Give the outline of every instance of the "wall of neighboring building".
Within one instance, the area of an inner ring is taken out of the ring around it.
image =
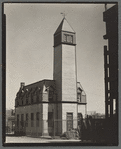
[[[106,142],[107,140],[108,144],[113,143],[116,145],[118,145],[118,106],[118,85],[118,62],[118,2],[117,4],[109,9],[106,10],[103,14],[103,20],[106,24],[106,35],[102,36],[105,38],[103,39],[108,39],[108,46],[104,46],[104,63],[105,79],[105,112],[107,128],[106,129],[106,135],[107,133]]]
[[[20,131],[25,131],[25,134],[29,136],[41,136],[42,134],[43,127],[42,120],[42,112],[43,114],[42,110],[43,110],[42,104],[33,104],[35,105],[31,105],[18,107],[15,109],[16,114],[15,112],[15,116],[16,126],[15,130],[17,134],[20,133],[22,132]],[[26,114],[28,114],[28,127],[25,126],[25,124],[24,122],[24,126],[23,130],[21,126],[20,127],[20,122],[19,123],[19,129],[17,126],[17,116],[19,113],[19,121],[22,121],[21,120],[21,114],[24,114],[24,121],[25,123],[26,122]],[[36,127],[36,113],[38,112],[40,113],[39,116],[39,127]],[[33,113],[34,114],[33,127],[31,125],[31,113]]]
[[[11,109],[10,110],[6,110],[6,133],[9,133],[14,132],[15,124],[15,110]]]
[[[118,115],[118,5],[116,5],[111,8],[107,10],[103,13],[103,19],[105,23],[106,21],[106,35],[104,35],[104,39],[108,39],[108,46],[104,46],[104,60],[105,66],[104,64],[105,72],[105,98],[106,104],[105,106],[106,118],[109,118],[114,116],[114,104],[113,102],[115,99],[116,103],[115,102],[116,110],[115,108],[116,115]]]

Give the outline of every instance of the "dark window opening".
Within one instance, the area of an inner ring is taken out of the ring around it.
[[[36,102],[39,102],[39,96],[36,97]]]
[[[24,114],[21,114],[21,126],[24,127]]]
[[[33,103],[33,96],[31,96],[31,103]]]
[[[28,127],[28,112],[26,115],[26,127]]]
[[[28,104],[28,98],[26,98],[26,104]]]
[[[17,127],[19,127],[19,114],[17,114]]]
[[[23,105],[23,100],[21,98],[21,105]]]
[[[39,121],[40,113],[38,111],[36,114],[36,126],[39,127]]]
[[[31,127],[34,127],[34,113],[31,113]]]
[[[48,112],[48,127],[53,127],[53,112]]]

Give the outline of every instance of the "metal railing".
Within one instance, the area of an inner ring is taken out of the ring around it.
[[[104,119],[93,119],[90,121],[89,119],[77,120],[79,119],[67,120],[55,120],[51,119],[53,120],[48,120],[38,121],[40,122],[33,120],[35,121],[23,121],[15,122],[15,134],[18,135],[26,135],[39,137],[44,136],[52,136],[53,138],[57,136],[68,138],[77,138],[83,140],[90,140],[94,141],[97,140],[104,139],[105,127],[104,123]]]

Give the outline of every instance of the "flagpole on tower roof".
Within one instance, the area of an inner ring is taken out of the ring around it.
[[[107,3],[105,3],[105,12],[107,9]]]

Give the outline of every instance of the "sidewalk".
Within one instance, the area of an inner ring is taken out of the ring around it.
[[[61,142],[59,143],[65,142],[63,143],[70,142],[76,142],[74,143],[79,142],[81,141],[79,140],[72,139],[68,140],[63,139],[57,138],[59,139],[44,138],[46,137],[42,138],[35,138],[24,136],[17,137],[19,136],[15,137],[16,136],[7,136],[6,139],[6,143],[55,143],[59,142],[57,143]]]

